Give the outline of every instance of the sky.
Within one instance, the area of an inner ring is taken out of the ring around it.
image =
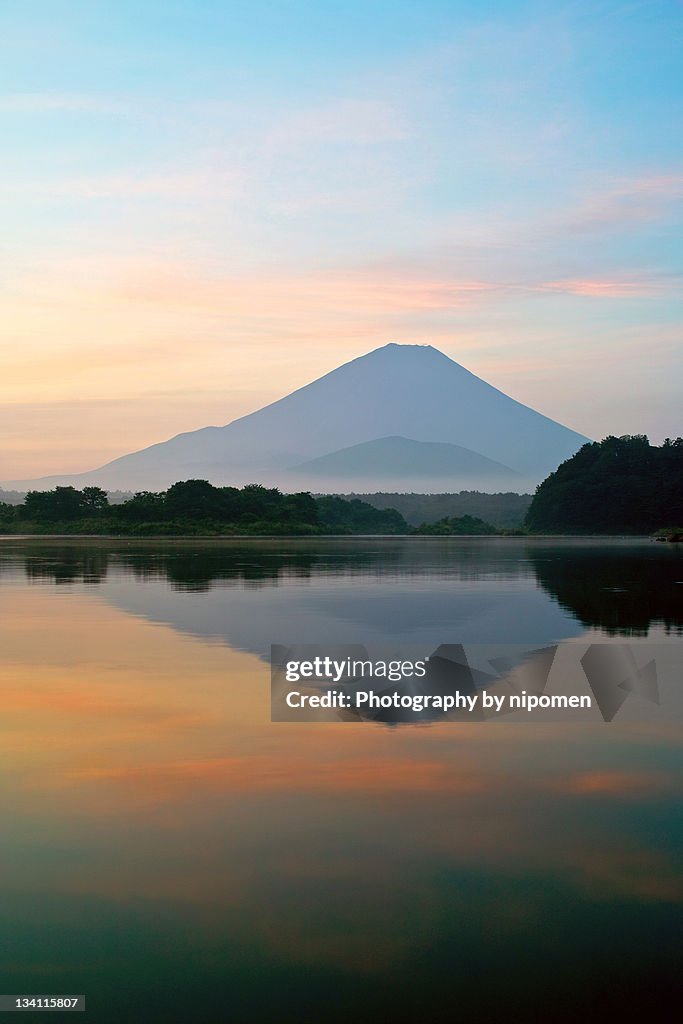
[[[387,342],[430,343],[513,397],[589,436],[646,432],[654,442],[683,433],[683,309],[681,279],[683,236],[683,5],[677,1],[544,3],[372,0],[284,2],[8,0],[0,10],[0,213],[0,481],[85,470],[183,431],[228,422]]]

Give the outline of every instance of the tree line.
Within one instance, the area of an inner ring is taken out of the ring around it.
[[[648,534],[661,530],[680,528],[683,524],[683,438],[666,439],[662,446],[653,446],[645,435],[625,435],[620,437],[610,436],[599,442],[585,444],[573,457],[563,463],[539,485],[526,516],[525,525],[531,532],[574,534]]]
[[[252,484],[239,488],[230,486],[218,487],[205,480],[178,481],[163,492],[141,491],[121,503],[111,504],[106,491],[96,485],[79,489],[69,486],[60,486],[48,491],[29,491],[21,505],[0,504],[0,527],[10,532],[112,533],[152,534],[309,533],[324,532],[330,517],[325,501],[315,499],[308,493],[283,494],[278,489]],[[360,532],[399,533],[408,530],[404,518],[393,510],[377,510],[363,503],[343,502],[343,509],[335,509],[334,518],[338,533]]]
[[[410,525],[432,524],[445,519],[460,519],[466,516],[477,518],[502,529],[513,529],[521,527],[531,502],[532,495],[513,492],[488,493],[469,490],[447,493],[381,492],[349,494],[346,498],[357,498],[377,508],[394,508],[399,511]]]
[[[366,495],[367,501],[355,496],[288,494],[257,484],[218,487],[205,480],[181,480],[162,492],[141,491],[124,501],[113,502],[103,488],[61,486],[49,491],[29,491],[21,503],[0,502],[0,532],[164,535],[319,534],[363,534],[480,535],[515,532],[573,534],[646,534],[666,530],[674,540],[683,530],[683,439],[677,438],[654,447],[645,435],[626,435],[586,444],[539,485],[526,514],[523,530],[501,528],[499,515],[519,516],[521,503],[529,500],[527,495],[481,495],[471,491],[452,495]],[[493,498],[491,522],[461,509],[484,498]],[[378,507],[382,499],[403,498],[402,508]],[[434,512],[443,510],[445,501],[450,512],[433,521]],[[418,513],[429,508],[432,515],[419,521]]]
[[[314,497],[308,492],[289,494],[258,484],[250,484],[240,488],[229,486],[218,487],[205,480],[188,480],[175,483],[163,492],[140,491],[125,501],[112,504],[105,490],[97,486],[83,487],[61,486],[45,491],[30,490],[21,504],[0,503],[0,531],[7,533],[59,533],[161,535],[318,534],[383,534],[496,532],[495,527],[466,515],[462,521],[455,518],[413,530],[400,512],[392,508],[377,508],[356,498],[346,499],[330,495]]]

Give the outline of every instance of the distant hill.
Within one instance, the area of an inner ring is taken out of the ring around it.
[[[98,485],[107,489],[136,490],[165,488],[178,479],[199,478],[218,484],[238,485],[254,481],[290,489],[306,488],[320,478],[319,470],[303,474],[302,465],[378,439],[400,438],[406,441],[452,446],[501,466],[498,479],[486,483],[496,490],[510,489],[510,472],[519,474],[517,489],[528,490],[579,448],[587,438],[513,400],[431,346],[390,344],[349,362],[274,403],[221,427],[208,427],[180,435],[118,459],[90,472],[11,483],[4,486],[49,488],[59,484]],[[453,452],[447,487],[442,476],[422,470],[422,459],[445,459],[444,453],[428,447],[417,450],[414,466],[397,459],[426,492],[481,487],[481,463],[459,469]],[[328,489],[342,491],[350,476],[329,478]]]
[[[521,526],[532,499],[532,494],[520,494],[512,492],[488,493],[477,491],[462,491],[458,493],[438,493],[430,494],[415,492],[402,493],[396,492],[353,493],[344,495],[348,498],[357,498],[380,509],[393,508],[399,511],[410,525],[417,526],[423,523],[433,523],[445,517],[459,517],[470,515],[480,518],[499,528],[516,528]]]
[[[26,491],[7,491],[0,489],[0,503],[5,503],[11,505],[19,505],[23,503],[26,496]],[[109,503],[113,505],[121,503],[130,499],[134,495],[129,491],[123,491],[109,490],[108,495]]]
[[[7,490],[0,489],[0,503],[5,503],[11,505],[20,505],[24,500],[26,493],[14,490],[5,491]]]
[[[292,469],[292,477],[297,480],[319,478],[319,486],[325,487],[328,480],[332,488],[340,480],[346,480],[348,486],[358,487],[368,483],[390,487],[395,483],[414,484],[418,486],[425,480],[431,485],[459,478],[480,481],[482,487],[495,486],[507,481],[509,488],[518,485],[522,478],[520,474],[497,462],[465,448],[448,443],[417,441],[402,437],[386,437],[351,446],[306,462]]]
[[[524,522],[531,531],[546,533],[585,534],[647,534],[663,528],[683,526],[683,438],[665,442],[661,447],[652,446],[646,436],[607,437],[603,442],[587,444],[543,481],[533,498]]]

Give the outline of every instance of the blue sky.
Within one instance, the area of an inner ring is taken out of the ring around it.
[[[683,6],[679,3],[261,3],[25,3],[4,4],[1,17],[0,121],[4,146],[0,184],[3,342],[0,358],[0,480],[84,468],[187,429],[229,420],[386,341],[432,343],[506,392],[590,436],[645,431],[655,440],[681,433],[681,220],[683,181],[681,106]]]

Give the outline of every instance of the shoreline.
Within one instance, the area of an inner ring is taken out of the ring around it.
[[[306,534],[297,533],[287,534],[246,533],[234,534],[96,534],[58,533],[28,533],[16,534],[0,533],[0,541],[13,540],[87,540],[196,542],[200,541],[291,540],[307,541],[312,540],[414,540],[434,542],[446,540],[502,540],[506,541],[533,540],[617,540],[659,543],[664,539],[648,534],[551,534],[529,533],[473,534],[371,534],[316,533]]]

